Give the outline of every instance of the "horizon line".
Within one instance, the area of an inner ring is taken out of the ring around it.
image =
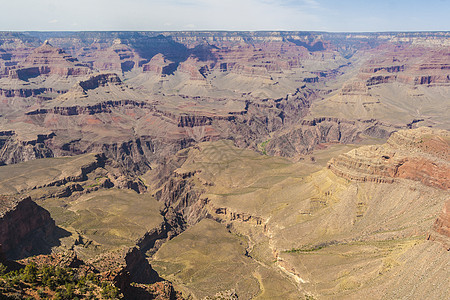
[[[266,30],[226,30],[228,29],[220,30],[156,30],[0,30],[1,33],[22,32],[39,32],[37,33],[46,32],[50,33],[53,32],[66,32],[71,33],[94,32],[107,32],[111,33],[118,32],[168,32],[172,33],[181,32],[196,32],[200,33],[221,32],[281,32],[300,32],[323,33],[387,33],[440,33],[438,32],[446,33],[450,33],[450,30],[399,30],[377,31],[332,31],[310,30],[286,30],[282,29]]]

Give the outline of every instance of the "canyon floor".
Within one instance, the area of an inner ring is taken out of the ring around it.
[[[448,32],[395,33],[235,32],[0,32],[0,267],[0,297],[56,298],[63,294],[81,298],[178,299],[446,299],[449,290],[450,206],[450,36]],[[53,286],[43,279],[50,266],[57,267]],[[61,271],[72,275],[71,280],[60,280]]]

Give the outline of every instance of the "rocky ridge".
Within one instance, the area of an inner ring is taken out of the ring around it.
[[[331,160],[328,165],[328,168],[338,175],[351,180],[363,181],[386,182],[392,183],[397,178],[401,178],[419,181],[426,185],[446,189],[450,189],[450,179],[447,175],[450,173],[449,164],[450,159],[449,152],[449,136],[447,131],[434,131],[428,128],[419,128],[411,131],[402,131],[396,132],[388,139],[387,143],[381,146],[368,146],[356,149]]]
[[[311,120],[302,120],[299,125],[290,130],[286,133],[278,133],[273,136],[264,147],[268,154],[286,157],[301,157],[301,155],[310,153],[321,145],[342,143],[346,144],[358,142],[364,135],[376,138],[387,138],[393,131],[398,129],[393,126],[386,125],[375,120],[352,121],[336,118],[315,118]]]

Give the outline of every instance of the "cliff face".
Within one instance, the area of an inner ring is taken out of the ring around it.
[[[49,212],[32,201],[29,196],[20,200],[2,196],[0,199],[1,208],[0,215],[0,242],[2,249],[6,254],[7,258],[11,259],[48,252],[54,241],[54,235],[57,230],[54,220],[51,217]]]
[[[396,132],[389,139],[385,145],[379,146],[368,146],[353,150],[349,152],[331,160],[328,164],[328,168],[338,175],[351,180],[361,181],[384,182],[394,182],[395,178],[403,178],[421,182],[426,185],[446,189],[450,189],[450,162],[449,137],[448,132],[444,131],[434,130],[427,128],[420,128],[413,130]]]
[[[358,77],[366,81],[368,86],[392,82],[398,82],[411,85],[450,84],[448,57],[449,55],[448,48],[439,48],[432,49],[424,47],[412,47],[405,45],[393,49],[389,47],[367,62],[361,69]]]
[[[148,236],[141,241],[142,246],[148,249],[154,247],[156,250],[161,244],[156,243],[156,248],[154,245],[156,240],[170,239],[184,231],[187,227],[196,223],[206,216],[206,211],[204,210],[205,202],[199,198],[204,191],[196,187],[194,180],[195,174],[188,172],[179,172],[176,170],[185,163],[191,149],[186,149],[180,151],[164,164],[158,167],[154,172],[151,178],[153,182],[153,186],[157,191],[153,194],[157,200],[164,203],[165,209],[163,213],[165,217],[165,226],[159,231],[153,233],[152,237]]]
[[[89,77],[89,79],[80,81],[78,84],[83,90],[83,91],[96,89],[102,86],[105,86],[109,84],[114,84],[118,85],[122,82],[117,74],[113,73],[104,73],[95,75]]]
[[[122,249],[106,253],[88,262],[91,264],[98,270],[101,272],[111,272],[111,274],[116,274],[114,280],[119,287],[124,290],[128,287],[130,282],[151,284],[161,280],[156,272],[152,268],[141,251],[135,247]],[[114,272],[110,271],[114,270]]]
[[[447,200],[443,207],[442,211],[436,220],[428,236],[428,240],[438,241],[443,244],[447,251],[450,251],[450,200]]]
[[[63,50],[54,47],[46,40],[43,45],[35,49],[25,60],[19,67],[18,69],[14,69],[10,71],[10,77],[25,80],[42,75],[76,76],[85,75],[91,73],[91,70],[86,66],[78,62],[77,59],[67,54]]]
[[[321,144],[334,143],[354,143],[360,140],[363,134],[378,138],[385,138],[396,129],[373,120],[365,122],[355,121],[351,121],[343,119],[333,118],[317,118],[310,120],[304,120],[297,126],[286,133],[277,134],[270,140],[266,146],[267,153],[274,155],[288,157],[294,157],[303,154],[311,153],[315,149]]]
[[[4,131],[0,133],[0,147],[2,150],[0,153],[0,164],[11,164],[35,159],[53,157],[54,155],[48,144],[50,140],[54,137],[54,133],[46,134],[39,134],[35,137],[23,139],[13,131]]]

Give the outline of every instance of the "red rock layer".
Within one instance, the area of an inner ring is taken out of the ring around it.
[[[149,62],[143,65],[143,72],[154,72],[160,75],[162,75],[165,67],[166,67],[173,62],[166,59],[163,54],[160,53],[156,55]]]
[[[328,164],[328,168],[332,170],[335,174],[350,180],[361,181],[382,182],[393,183],[395,178],[399,178],[408,179],[421,182],[426,185],[440,188],[445,190],[450,189],[450,157],[449,144],[450,138],[447,131],[442,131],[434,130],[427,128],[419,128],[413,130],[396,132],[389,139],[385,145],[379,146],[367,146],[356,149],[331,160]]]
[[[92,57],[93,61],[92,63],[94,68],[103,71],[110,71],[127,72],[139,67],[145,62],[133,49],[117,40],[111,47],[95,52]]]
[[[450,52],[449,48],[429,48],[413,46],[409,46],[387,47],[387,49],[378,54],[375,58],[368,61],[366,65],[361,68],[359,76],[368,86],[385,83],[396,82],[412,85],[450,84],[450,63],[449,65]]]
[[[13,78],[24,79],[41,75],[79,76],[91,73],[91,70],[86,66],[79,63],[77,59],[64,52],[63,50],[52,46],[46,41],[43,45],[35,49],[25,60],[18,69],[10,70],[9,76]]]

